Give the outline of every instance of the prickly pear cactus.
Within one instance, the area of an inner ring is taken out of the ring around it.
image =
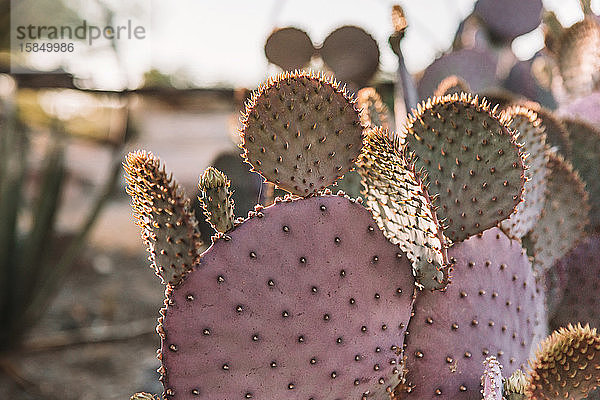
[[[572,147],[569,138],[569,133],[564,123],[548,109],[535,102],[527,101],[517,103],[517,105],[521,105],[534,111],[537,115],[545,129],[546,137],[546,142],[551,149],[567,159],[571,156],[571,151]]]
[[[383,236],[364,207],[341,196],[325,196],[278,203],[255,213],[226,237],[216,240],[183,282],[169,291],[159,330],[162,340],[161,353],[163,381],[167,399],[308,398],[322,399],[359,398],[387,399],[399,379],[398,361],[411,311],[414,284],[406,257]]]
[[[266,41],[264,50],[267,58],[270,62],[280,67],[284,70],[291,70],[300,69],[309,64],[312,57],[316,51],[310,38],[306,32],[294,27],[285,27],[273,31]]]
[[[388,239],[397,244],[406,252],[412,263],[413,272],[418,286],[428,289],[443,289],[448,283],[449,267],[446,251],[447,244],[443,232],[443,227],[438,220],[432,201],[423,182],[422,174],[417,171],[411,155],[405,153],[406,148],[402,146],[384,130],[378,128],[368,131],[363,151],[357,161],[358,171],[363,178],[364,193],[367,205],[371,208],[374,218]]]
[[[574,247],[583,235],[589,209],[586,192],[583,183],[576,172],[572,168],[571,164],[558,155],[549,154],[546,198],[542,212],[536,224],[532,229],[523,239],[523,244],[528,249],[528,253],[534,257],[534,266],[541,271],[549,269],[565,254]]]
[[[502,395],[503,389],[502,366],[497,360],[496,357],[492,356],[485,359],[484,362],[484,372],[481,378],[481,381],[483,400],[504,400]]]
[[[142,231],[142,237],[150,252],[150,261],[157,275],[164,281],[174,285],[181,280],[183,275],[197,262],[203,244],[200,238],[195,217],[190,205],[190,201],[183,193],[176,182],[166,172],[159,159],[151,153],[143,151],[136,151],[128,155],[124,165],[127,174],[128,192],[132,198],[131,204],[134,211],[134,215]]]
[[[534,227],[544,206],[545,202],[546,179],[548,158],[545,129],[536,113],[531,109],[518,105],[509,107],[503,111],[508,119],[512,119],[510,127],[519,133],[518,140],[523,143],[523,150],[527,155],[526,161],[527,169],[525,173],[526,181],[524,187],[523,201],[517,205],[516,212],[507,219],[501,222],[501,227],[508,236],[520,239]]]
[[[438,85],[434,92],[434,96],[437,97],[454,94],[459,94],[463,92],[467,93],[471,91],[469,86],[467,82],[463,79],[458,76],[454,75],[450,75],[442,80]]]
[[[564,399],[582,399],[587,398],[589,392],[600,385],[600,336],[595,329],[579,324],[575,326],[571,325],[560,329],[544,340],[536,354],[536,359],[531,364],[532,371],[529,376],[526,392],[529,400],[546,400],[559,398]]]
[[[230,188],[230,182],[226,175],[213,167],[209,167],[205,171],[202,176],[199,183],[199,188],[202,193],[200,200],[203,206],[206,219],[217,232],[225,233],[233,228],[234,214],[234,205]]]
[[[360,116],[362,124],[367,127],[381,127],[385,130],[390,130],[389,119],[389,112],[386,105],[382,101],[381,97],[373,87],[367,87],[358,91],[357,96],[357,104],[359,109],[361,109]]]
[[[526,362],[533,346],[545,335],[544,295],[536,284],[531,264],[517,241],[511,241],[499,228],[492,228],[450,248],[449,257],[455,261],[452,282],[444,292],[420,292],[416,299],[406,339],[405,356],[406,382],[397,389],[399,399],[471,399],[480,398],[480,386],[481,366],[485,358],[494,355],[503,365],[508,374]]]
[[[283,189],[299,196],[311,195],[333,183],[340,177],[351,169],[361,149],[362,139],[362,128],[355,102],[336,81],[317,74],[302,72],[298,73],[285,73],[270,80],[255,92],[248,104],[242,119],[242,135],[245,159],[249,163],[268,180]]]
[[[427,170],[430,195],[438,196],[434,204],[438,206],[437,215],[448,227],[444,233],[455,243],[494,226],[512,214],[521,199],[525,179],[523,157],[514,133],[507,125],[510,121],[490,108],[488,104],[466,94],[432,98],[419,106],[417,111],[410,118],[402,138],[410,151],[414,151],[417,157],[416,168]]]

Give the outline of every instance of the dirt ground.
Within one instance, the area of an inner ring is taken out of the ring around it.
[[[85,250],[44,316],[29,333],[23,349],[0,356],[0,398],[15,400],[43,399],[48,400],[128,400],[134,392],[143,391],[159,394],[163,391],[156,371],[160,364],[155,355],[160,343],[155,327],[164,296],[164,288],[149,266],[138,228],[134,223],[123,179],[118,190],[97,221]],[[194,113],[143,107],[137,116],[140,135],[130,149],[146,148],[159,155],[191,197],[199,175],[216,155],[235,146],[230,137],[240,114],[232,114],[229,104],[212,112]],[[83,220],[91,204],[90,192],[101,183],[109,158],[106,152],[84,143],[69,149],[69,170],[83,185],[69,188],[66,192],[57,224],[62,229],[73,229]]]
[[[156,351],[160,343],[154,328],[163,296],[163,287],[148,265],[145,254],[141,252],[134,256],[122,253],[110,253],[89,249],[77,265],[63,288],[44,317],[30,333],[23,350],[13,353],[3,361],[5,373],[0,375],[0,397],[14,400],[37,399],[89,400],[102,399],[127,399],[136,391],[162,393],[162,386],[158,381]]]

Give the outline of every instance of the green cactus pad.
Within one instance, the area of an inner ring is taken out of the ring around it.
[[[307,33],[299,29],[292,27],[284,27],[286,28],[277,29],[273,31],[266,41],[264,50],[267,58],[270,62],[280,67],[284,70],[291,70],[300,69],[310,63],[311,58],[316,51],[311,40]]]
[[[233,222],[235,218],[234,211],[234,205],[230,188],[230,182],[226,175],[213,167],[209,167],[205,171],[202,176],[199,183],[199,188],[202,192],[202,197],[198,199],[201,201],[206,219],[217,232],[225,233],[233,228]]]
[[[536,113],[525,107],[517,105],[507,108],[504,112],[508,118],[512,119],[510,127],[520,133],[518,140],[523,143],[523,151],[527,153],[526,162],[528,168],[525,172],[526,180],[524,187],[523,201],[517,205],[516,212],[508,219],[501,222],[501,227],[508,236],[520,239],[533,228],[544,206],[545,200],[546,176],[546,166],[548,161],[547,148],[545,142],[546,136],[544,127]]]
[[[471,91],[469,86],[467,82],[463,79],[458,76],[454,75],[450,75],[442,80],[438,85],[434,93],[435,97],[442,96],[456,93],[467,92]]]
[[[571,95],[578,97],[591,93],[599,82],[600,76],[597,72],[600,68],[600,26],[597,20],[590,16],[566,29],[560,37],[557,63],[562,76],[564,89]]]
[[[520,147],[505,117],[494,112],[485,101],[481,102],[475,97],[463,93],[433,98],[419,105],[414,115],[410,115],[402,139],[417,156],[416,169],[424,168],[428,174],[429,194],[438,196],[433,203],[438,207],[437,214],[447,227],[445,234],[455,243],[488,229],[509,217],[521,199],[525,179],[523,158]]]
[[[516,103],[535,111],[545,127],[546,137],[546,142],[548,146],[555,150],[564,157],[568,159],[570,156],[572,147],[569,138],[569,133],[564,123],[560,119],[556,117],[552,111],[542,106],[538,103],[530,101]]]
[[[550,267],[573,247],[583,234],[589,210],[584,184],[569,162],[564,160],[560,155],[551,153],[547,166],[548,170],[545,205],[534,228],[523,238],[523,243],[527,248],[528,253],[534,257],[534,266],[541,270],[546,270]]]
[[[370,207],[379,226],[390,241],[399,245],[407,254],[412,263],[413,273],[419,286],[426,289],[443,289],[447,285],[449,268],[446,252],[446,240],[443,233],[443,229],[437,218],[435,210],[420,175],[415,169],[415,165],[410,156],[405,154],[405,148],[399,146],[397,142],[389,137],[387,132],[379,128],[368,131],[363,150],[357,162],[358,172],[362,175],[366,204]]]
[[[377,127],[379,126],[386,130],[390,130],[389,121],[389,112],[387,107],[383,102],[380,96],[374,88],[370,87],[366,87],[358,91],[357,96],[357,106],[361,109],[360,116],[362,124],[369,127]]]
[[[355,106],[355,101],[351,99],[335,80],[310,72],[285,73],[272,78],[255,92],[247,105],[241,120],[243,126],[241,131],[243,143],[245,160],[249,163],[268,180],[281,188],[299,196],[310,196],[329,185],[351,169],[362,145],[362,127],[360,123],[359,113]]]
[[[536,358],[531,364],[532,369],[528,378],[528,385],[526,389],[527,398],[531,400],[562,399],[571,399],[575,400],[587,398],[589,392],[600,385],[600,337],[595,328],[591,329],[588,324],[584,327],[579,324],[575,326],[569,324],[567,328],[561,328],[544,340],[536,354]]]
[[[570,160],[577,171],[585,183],[585,187],[590,196],[589,199],[591,208],[590,217],[590,230],[595,231],[600,231],[600,181],[599,177],[600,171],[600,129],[596,128],[592,125],[581,120],[565,119],[563,121],[569,132],[569,136],[572,146],[572,154]]]
[[[159,159],[149,152],[143,151],[137,151],[128,154],[124,166],[128,175],[127,180],[128,185],[127,190],[132,199],[131,203],[137,223],[142,230],[142,238],[147,245],[150,253],[150,261],[156,273],[163,281],[173,285],[177,284],[198,260],[202,243],[197,227],[197,222],[190,205],[190,200],[184,195],[176,182],[166,172]]]

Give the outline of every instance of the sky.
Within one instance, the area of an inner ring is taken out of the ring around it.
[[[125,86],[134,87],[140,84],[144,71],[154,68],[200,87],[255,87],[257,83],[279,70],[269,65],[264,55],[264,41],[275,27],[294,26],[306,31],[317,45],[335,28],[348,24],[360,26],[372,35],[379,43],[381,54],[381,71],[392,72],[396,67],[396,58],[387,45],[387,39],[392,30],[390,12],[392,5],[398,3],[404,7],[409,26],[402,46],[409,72],[418,72],[449,48],[458,24],[472,11],[475,0],[405,0],[400,2],[391,0],[224,0],[218,1],[196,0],[180,0],[173,2],[154,0],[132,0],[128,2],[103,0],[116,10],[117,22],[132,18],[134,22],[145,27],[148,36],[142,41],[119,41],[117,59],[107,46],[69,56],[66,60],[58,55],[53,58],[46,54],[38,54],[32,58],[33,67],[50,68],[64,65],[77,75],[93,81],[95,86],[106,89],[118,89]],[[567,26],[582,18],[577,0],[544,0],[545,7],[555,12],[562,23]],[[538,29],[513,41],[513,49],[519,58],[526,59],[543,46],[542,30]],[[81,10],[81,15],[93,21],[99,12],[98,3],[84,0],[68,0]],[[596,12],[600,9],[598,0],[592,3]]]

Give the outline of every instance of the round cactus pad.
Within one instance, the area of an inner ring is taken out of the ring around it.
[[[489,356],[496,356],[508,376],[528,359],[532,346],[545,335],[544,302],[543,293],[538,292],[531,264],[517,241],[511,241],[499,228],[493,228],[449,248],[449,256],[456,260],[452,281],[445,292],[421,292],[415,301],[414,316],[410,321],[405,349],[407,374],[405,388],[410,393],[400,392],[399,399],[481,399],[480,382],[482,363]]]
[[[408,148],[416,154],[417,171],[422,167],[428,173],[429,193],[433,196],[440,196],[433,202],[438,207],[437,214],[441,221],[448,226],[444,233],[455,243],[496,225],[510,215],[521,200],[525,178],[523,157],[514,133],[507,125],[509,121],[503,116],[497,116],[488,104],[463,93],[433,98],[422,104],[409,118],[403,138]]]
[[[292,27],[287,27],[274,30],[268,38],[265,44],[265,55],[270,62],[280,67],[284,70],[291,70],[300,69],[308,64],[315,51],[313,44],[307,33],[299,29]]]
[[[358,111],[355,107],[354,102],[339,86],[337,82],[317,74],[301,72],[303,73],[286,73],[269,80],[256,91],[247,105],[242,121],[243,125],[242,132],[245,159],[268,180],[283,189],[300,196],[308,196],[333,183],[340,177],[351,169],[356,158],[360,152],[362,143],[362,129]]]
[[[542,0],[530,0],[526,1],[516,0],[478,0],[475,6],[475,12],[482,20],[495,38],[500,38],[509,42],[517,37],[533,30],[541,23],[542,5]]]
[[[377,42],[374,38],[361,28],[354,26],[343,26],[330,33],[323,43],[320,53],[325,63],[333,70],[336,77],[345,82],[352,82],[360,86],[366,85],[376,72],[379,65],[379,58],[380,54]]]
[[[368,210],[343,196],[324,196],[280,202],[259,211],[223,238],[216,240],[187,278],[169,293],[161,325],[163,378],[166,399],[343,399],[389,399],[389,393],[399,381],[397,365],[411,311],[414,284],[406,256],[379,231]]]
[[[512,121],[510,126],[519,134],[518,140],[523,144],[523,151],[528,155],[526,159],[527,170],[525,171],[526,181],[524,185],[523,201],[518,204],[515,213],[501,222],[502,230],[510,237],[521,238],[534,227],[544,206],[545,201],[546,179],[548,158],[545,129],[536,113],[526,107],[517,105],[509,107],[503,111]]]

